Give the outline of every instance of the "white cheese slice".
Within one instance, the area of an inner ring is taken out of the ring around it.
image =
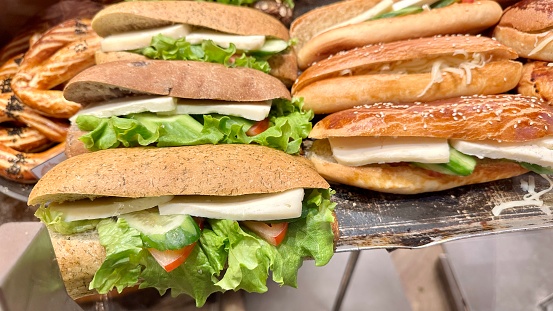
[[[235,45],[237,50],[258,50],[262,48],[265,42],[265,35],[260,35],[242,36],[240,35],[226,34],[210,30],[204,29],[199,30],[195,30],[186,36],[186,41],[192,44],[199,44],[205,40],[211,40],[217,45],[223,48],[228,48],[232,42]]]
[[[177,24],[170,26],[152,29],[141,30],[111,35],[104,38],[101,42],[101,48],[103,52],[107,52],[131,50],[142,48],[150,45],[152,37],[161,34],[172,38],[177,39],[187,36],[191,31],[192,27],[190,25],[182,24]]]
[[[214,113],[242,117],[249,120],[259,121],[265,119],[269,114],[271,107],[272,101],[252,102],[234,102],[210,100],[179,99],[177,102],[176,114],[207,114]]]
[[[301,216],[304,189],[300,188],[278,193],[262,194],[253,194],[237,196],[178,196],[169,202],[159,205],[159,209],[160,215],[185,214],[189,215],[214,219],[245,220],[256,220],[260,221],[295,218]]]
[[[334,157],[338,163],[350,166],[360,166],[375,163],[411,162],[432,163],[447,163],[449,160],[449,146],[446,139],[438,138],[408,137],[333,137],[329,139]]]
[[[175,98],[166,96],[136,96],[134,97],[129,97],[91,104],[78,112],[76,115],[71,117],[71,121],[75,120],[78,115],[92,115],[97,117],[106,118],[113,116],[122,116],[134,113],[149,112],[159,113],[163,112],[172,114],[176,110],[177,102]]]
[[[394,12],[403,9],[407,7],[416,5],[417,6],[430,5],[434,3],[440,1],[438,0],[401,0],[401,1],[394,3],[392,7]]]
[[[463,153],[481,158],[504,159],[508,159],[520,162],[525,162],[535,164],[546,167],[553,168],[553,150],[550,149],[553,143],[551,138],[547,138],[521,143],[514,143],[500,142],[488,140],[484,141],[475,141],[449,140],[452,147]]]
[[[82,200],[60,203],[50,203],[49,208],[53,211],[61,212],[64,216],[64,220],[68,222],[77,220],[106,218],[151,208],[170,201],[174,196],[161,196],[159,197],[133,198],[126,198],[104,197],[93,200]]]
[[[350,19],[332,26],[323,30],[316,34],[317,35],[323,32],[340,27],[349,25],[363,22],[368,20],[380,14],[388,12],[392,10],[393,0],[383,0],[377,4],[366,11]]]

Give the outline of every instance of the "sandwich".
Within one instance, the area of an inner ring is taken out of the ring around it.
[[[351,0],[342,1],[315,9],[299,17],[290,26],[290,36],[298,41],[294,48],[297,54],[299,68],[303,70],[313,64],[338,52],[381,42],[390,42],[414,38],[451,34],[477,34],[497,23],[501,17],[503,10],[497,2],[485,0],[479,1],[437,0],[403,0],[399,1],[389,0]]]
[[[453,36],[439,36],[405,40],[371,45],[339,53],[315,64],[303,72],[292,87],[292,96],[303,98],[306,109],[311,109],[317,114],[326,114],[361,105],[382,102],[400,102],[431,101],[451,97],[479,94],[489,95],[503,93],[515,88],[521,76],[523,63],[516,61],[517,54],[511,49],[485,36],[455,35]]]
[[[517,95],[480,95],[453,98],[424,103],[410,103],[406,104],[382,103],[362,106],[338,112],[327,116],[315,125],[309,137],[315,140],[306,152],[307,157],[313,162],[318,172],[327,180],[376,191],[401,194],[412,194],[444,190],[464,185],[480,183],[513,177],[531,171],[551,174],[553,170],[553,107],[536,98]]]
[[[118,59],[137,59],[190,60],[223,63],[228,66],[237,66],[254,68],[277,77],[287,85],[291,85],[297,76],[297,66],[296,57],[290,46],[288,29],[279,21],[273,17],[252,8],[200,1],[133,1],[114,4],[99,12],[92,21],[92,27],[103,39],[100,50],[96,58],[97,64]]]
[[[297,271],[306,258],[314,259],[315,265],[324,265],[331,259],[338,231],[328,184],[305,159],[263,146],[249,145],[202,145],[186,147],[156,148],[146,147],[111,149],[72,157],[56,166],[40,179],[29,195],[28,205],[39,205],[35,215],[45,223],[49,230],[60,269],[69,295],[75,299],[93,293],[106,293],[115,288],[120,292],[126,287],[156,288],[161,294],[170,289],[172,295],[187,294],[194,298],[198,307],[203,305],[211,293],[242,289],[251,292],[264,292],[270,271],[274,282],[297,287]]]
[[[64,88],[64,98],[87,106],[71,119],[72,124],[67,137],[66,152],[68,157],[81,153],[112,148],[154,145],[160,147],[205,144],[240,143],[265,145],[293,154],[299,153],[302,141],[311,129],[312,112],[303,110],[301,100],[291,99],[289,91],[281,81],[260,71],[248,68],[229,68],[220,64],[189,61],[178,61],[149,60],[136,62],[120,61],[105,63],[91,67],[73,78]]]
[[[494,28],[493,35],[498,41],[512,48],[518,53],[520,57],[537,60],[548,61],[553,61],[553,32],[550,30],[553,25],[553,19],[551,15],[553,12],[553,2],[541,0],[523,0],[512,5],[506,9],[497,26]]]

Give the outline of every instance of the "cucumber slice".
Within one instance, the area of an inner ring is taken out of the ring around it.
[[[149,209],[147,210],[121,215],[119,217],[125,219],[129,225],[141,233],[141,237],[146,248],[154,248],[161,251],[168,250],[177,250],[198,240],[200,236],[201,231],[198,225],[190,215],[169,215],[165,216],[159,215],[158,209]]]
[[[450,157],[448,163],[425,163],[413,162],[412,164],[418,167],[438,172],[443,174],[452,175],[468,176],[473,172],[476,165],[476,159],[473,157],[462,153],[453,148],[450,147]]]
[[[375,20],[384,18],[388,18],[406,15],[412,14],[419,13],[423,11],[423,8],[418,6],[411,6],[400,10],[384,13],[376,16],[368,20]]]
[[[280,53],[288,48],[288,42],[283,40],[277,39],[270,39],[265,41],[264,45],[258,50],[253,51],[253,49],[250,54],[255,55],[265,56],[266,55],[272,55]]]
[[[522,167],[533,172],[540,174],[553,174],[553,168],[545,167],[535,164],[524,162],[518,162]]]
[[[429,6],[433,9],[442,8],[453,4],[459,1],[457,0],[441,0]]]

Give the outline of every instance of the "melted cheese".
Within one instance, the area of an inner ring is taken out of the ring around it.
[[[334,157],[338,163],[350,166],[359,166],[376,163],[411,162],[434,163],[447,163],[449,160],[449,146],[446,139],[436,138],[410,137],[333,137],[329,139]]]
[[[463,153],[481,158],[506,159],[540,165],[546,167],[553,168],[553,152],[552,148],[553,142],[553,138],[546,138],[528,142],[516,143],[509,143],[493,141],[475,141],[449,140],[452,147]]]
[[[262,194],[253,194],[237,196],[178,196],[169,202],[165,203],[159,205],[159,209],[160,215],[186,214],[194,216],[216,219],[245,220],[257,220],[261,221],[294,218],[301,216],[302,206],[302,202],[304,194],[304,190],[301,188],[278,193]]]
[[[214,113],[242,117],[249,120],[258,121],[265,119],[269,114],[272,102],[271,101],[255,102],[230,102],[226,101],[204,100],[180,99],[177,101],[176,114],[207,114]]]
[[[78,115],[91,115],[102,118],[108,118],[112,116],[122,116],[140,112],[170,113],[175,111],[177,107],[176,98],[165,96],[137,96],[135,97],[129,97],[91,104],[81,110],[74,116],[69,119],[73,122]]]
[[[82,200],[60,203],[50,203],[49,208],[54,211],[63,213],[65,222],[88,219],[95,219],[106,218],[147,209],[152,208],[160,204],[168,202],[174,197],[172,196],[159,196],[161,197],[133,198],[121,198],[105,197],[92,200]]]

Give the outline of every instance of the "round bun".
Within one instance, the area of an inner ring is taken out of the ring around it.
[[[493,36],[500,42],[513,48],[521,57],[538,60],[553,61],[553,43],[548,40],[552,34],[550,30],[553,25],[553,2],[540,0],[524,0],[516,3],[506,9],[501,19],[493,32]]]
[[[534,61],[524,64],[522,76],[517,87],[517,92],[526,96],[532,96],[540,98],[551,105],[553,104],[553,67],[551,67],[549,63],[540,61]]]
[[[383,164],[352,167],[339,164],[334,159],[327,139],[314,141],[311,147],[306,152],[307,159],[311,160],[318,172],[325,178],[330,181],[376,191],[400,194],[413,194],[445,190],[465,185],[487,182],[517,176],[529,172],[514,162],[493,160],[479,160],[474,172],[468,176],[455,176],[436,173],[407,164],[393,165]]]
[[[531,140],[553,135],[553,108],[537,98],[518,95],[490,95],[488,96],[473,96],[447,99],[425,103],[400,104],[384,103],[363,106],[338,112],[327,116],[316,124],[310,134],[310,138],[321,139],[331,137],[373,136],[432,137],[472,140],[494,140],[508,142],[519,142]]]
[[[340,27],[318,34],[305,43],[300,49],[296,48],[298,59],[298,66],[302,70],[317,62],[341,51],[376,43],[397,41],[411,38],[428,37],[436,35],[478,33],[496,24],[499,20],[503,11],[500,5],[493,1],[484,0],[471,3],[458,3],[446,7],[398,17],[374,20]],[[292,32],[292,36],[300,36],[296,33]]]
[[[228,68],[223,65],[191,61],[174,61],[150,60],[148,61],[115,61],[93,66],[82,72],[69,81],[64,90],[64,97],[69,100],[83,104],[103,101],[129,95],[151,94],[183,98],[224,100],[235,101],[261,101],[282,98],[290,99],[290,93],[284,84],[276,78],[254,69],[244,68]]]
[[[97,14],[92,21],[92,27],[99,36],[104,37],[113,34],[144,29],[167,26],[173,24],[186,24],[216,30],[222,32],[243,35],[263,35],[286,40],[290,39],[288,29],[276,18],[252,8],[226,5],[217,3],[198,1],[132,1],[118,3],[108,6]]]
[[[489,38],[477,36],[439,36],[406,40],[367,46],[339,53],[315,64],[301,74],[292,89],[292,94],[297,97],[304,97],[305,109],[312,109],[315,113],[324,114],[351,108],[355,106],[388,101],[399,102],[430,101],[444,98],[477,94],[485,95],[503,93],[515,88],[521,76],[522,63],[513,60],[517,58],[517,54],[511,49]],[[432,64],[437,61],[451,59],[459,61],[470,55],[480,55],[481,59],[489,60],[482,65],[472,67],[470,78],[465,74],[461,75],[456,72],[444,71],[441,76],[443,81],[433,83],[435,78],[431,72]],[[386,67],[394,68],[399,64],[404,64],[410,62],[417,62],[413,66],[421,69],[406,68],[387,71]]]
[[[132,198],[171,195],[199,195],[232,196],[257,193],[272,193],[298,188],[329,188],[327,183],[304,158],[290,155],[272,148],[255,145],[228,144],[230,145],[210,145],[158,148],[119,148],[87,153],[72,157],[60,163],[39,180],[29,195],[28,205],[33,205],[51,202],[60,202],[105,196],[128,197]]]

